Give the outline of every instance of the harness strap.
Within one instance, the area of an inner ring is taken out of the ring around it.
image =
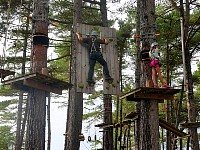
[[[92,41],[91,52],[93,51],[97,51],[94,43],[95,43],[96,39],[97,38],[92,38]]]

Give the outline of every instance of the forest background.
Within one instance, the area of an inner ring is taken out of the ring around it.
[[[1,58],[1,68],[11,70],[16,72],[15,76],[21,75],[23,63],[25,62],[25,72],[29,73],[31,65],[30,61],[31,51],[31,19],[27,16],[31,16],[32,10],[32,1],[9,0],[11,1],[0,0],[1,21],[0,26],[0,36],[2,45]],[[50,41],[48,63],[48,67],[53,77],[68,81],[70,73],[69,71],[70,57],[70,42],[72,17],[72,2],[67,0],[59,1],[50,1],[49,21],[49,35]],[[135,62],[136,50],[134,37],[136,24],[136,1],[124,1],[108,2],[109,22],[110,26],[117,28],[117,48],[123,50],[122,59],[122,92],[127,92],[134,88],[135,76],[134,77],[135,67]],[[180,36],[180,25],[178,12],[174,9],[172,1],[161,0],[156,2],[156,13],[157,17],[156,24],[157,31],[160,35],[156,40],[160,43],[162,55],[163,73],[167,74],[166,65],[167,51],[170,50],[169,56],[170,84],[177,89],[181,87],[183,72],[183,66]],[[9,86],[1,85],[0,116],[0,149],[5,150],[14,147],[15,140],[18,99],[18,92],[10,90]],[[191,27],[190,42],[189,44],[192,63],[195,99],[198,117],[200,112],[200,95],[199,91],[200,69],[199,57],[200,43],[200,5],[199,1],[195,1],[191,6],[190,27]],[[55,95],[51,95],[52,102],[51,106],[52,138],[52,149],[62,149],[64,142],[64,137],[66,117],[63,118],[59,116],[66,116],[68,96],[67,90],[62,96]],[[102,121],[102,105],[101,100],[102,98],[100,93],[84,96],[84,127],[83,132],[87,138],[88,134],[94,135],[93,131],[98,132],[98,130],[93,128],[94,124]],[[97,142],[88,142],[86,138],[85,143],[82,143],[81,150],[101,147],[101,141]],[[123,115],[134,110],[133,104],[123,103]],[[85,17],[88,18],[87,22],[98,22],[98,14],[94,10],[93,14],[97,17],[87,17],[91,12],[85,12]],[[184,101],[182,110],[181,123],[187,120],[186,102]],[[96,76],[101,82],[101,69],[99,65],[96,69]],[[160,112],[164,117],[165,112],[164,105],[160,106]],[[25,47],[25,43],[27,44],[26,49],[26,58],[23,58],[23,51]],[[173,102],[174,110],[176,110],[178,100]],[[115,112],[115,100],[113,100],[113,107]],[[127,13],[127,18],[120,17]],[[23,109],[25,105],[26,98],[24,98],[24,102]],[[62,110],[57,111],[57,106]],[[199,116],[196,121],[200,121]],[[57,122],[62,119],[62,123]],[[86,7],[89,4],[85,3]],[[114,10],[112,5],[115,5]],[[113,118],[115,116],[113,111]],[[63,130],[60,132],[61,127]],[[8,77],[8,79],[13,77]]]

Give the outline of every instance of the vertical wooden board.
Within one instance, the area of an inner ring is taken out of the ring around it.
[[[103,45],[102,48],[103,52],[103,56],[107,62],[110,73],[110,74],[114,80],[112,84],[106,83],[104,78],[103,89],[104,94],[108,94],[119,95],[120,93],[119,76],[119,68],[118,55],[116,47],[116,33],[115,29],[111,28],[103,27],[101,27],[101,35],[106,37],[113,40],[107,45]]]
[[[111,29],[112,33],[112,38],[113,36],[112,41],[113,39],[112,44],[113,42],[112,46],[113,52],[113,57],[111,65],[112,63],[112,72],[115,79],[115,82],[113,86],[115,86],[115,92],[118,96],[120,93],[120,84],[119,80],[120,82],[119,71],[119,65],[118,56],[118,52],[116,47],[117,43],[116,34],[116,30],[113,28]]]
[[[76,55],[76,65],[77,63],[76,70],[77,88],[77,92],[89,93],[93,93],[95,92],[94,87],[92,87],[88,86],[87,80],[88,76],[89,64],[88,51],[86,46],[84,46],[80,43],[78,43],[78,47]],[[82,35],[82,37],[86,37],[87,34],[90,33],[92,26],[90,26],[82,24],[77,24],[77,32],[80,32]]]

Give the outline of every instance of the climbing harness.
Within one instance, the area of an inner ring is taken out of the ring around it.
[[[97,51],[95,45],[96,38],[92,38],[92,43],[91,47],[90,52],[91,53],[95,51]]]

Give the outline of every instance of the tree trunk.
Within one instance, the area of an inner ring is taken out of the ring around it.
[[[140,41],[137,37],[136,40],[136,45],[137,53],[136,62],[135,66],[136,64],[135,77],[135,87],[138,88],[141,86],[141,70],[142,72],[141,67],[141,58],[140,45]],[[140,142],[139,144],[140,134],[140,119],[137,119],[135,122],[134,128],[135,126],[135,136],[134,140],[135,144],[135,150],[139,150],[139,146]],[[136,15],[137,19],[136,30],[136,35],[140,35],[140,0],[137,0],[137,17]],[[136,112],[140,114],[140,107],[141,103],[139,102],[137,102],[136,107]]]
[[[48,135],[47,140],[48,138],[47,145],[47,150],[51,150],[51,124],[50,117],[51,119],[50,115],[50,111],[51,113],[50,108],[51,100],[50,93],[48,93],[48,97],[47,112],[47,121],[48,131]]]
[[[68,106],[67,117],[67,121],[65,139],[65,143],[64,150],[79,150],[80,145],[79,136],[81,133],[82,126],[83,106],[83,93],[78,93],[77,91],[76,72],[76,60],[75,56],[76,56],[77,43],[78,41],[75,33],[77,32],[76,28],[76,24],[82,22],[81,17],[82,19],[82,1],[80,0],[75,0],[74,3],[74,16],[73,23],[74,31],[72,34],[72,48],[71,73],[71,82],[73,85],[73,86],[70,90]]]
[[[158,112],[158,105],[155,103],[158,101],[154,100],[149,101],[143,100],[141,102],[140,125],[140,150],[159,150],[159,129]],[[154,101],[156,102],[151,102]]]
[[[141,100],[140,111],[140,132],[139,149],[142,150],[159,150],[159,128],[158,107],[158,101],[156,100]],[[152,43],[155,37],[155,0],[141,0],[139,5],[140,7],[140,33],[140,37],[142,44],[142,50],[146,50],[150,49],[150,43]],[[143,71],[150,70],[152,70],[151,69],[148,62],[145,62]],[[147,81],[148,79],[146,75],[150,75],[149,74],[142,72],[143,73],[143,77],[145,76]],[[149,87],[150,85],[150,79],[148,85]]]
[[[167,112],[165,118],[166,116],[166,121],[170,123],[172,123],[172,117],[170,112],[173,111],[169,108],[171,108],[171,101],[168,101],[167,99],[166,112]],[[166,146],[167,150],[172,150],[172,135],[170,131],[166,131],[166,140],[167,138]],[[170,75],[169,66],[169,50],[168,41],[167,43],[167,49],[166,58],[167,62],[166,66],[167,74],[167,83],[169,86],[170,78],[169,73]]]
[[[24,92],[20,91],[19,96],[18,108],[17,117],[17,122],[16,137],[15,150],[21,150],[21,145],[22,147],[20,140],[22,135],[21,134],[21,128],[22,116],[22,112],[23,98],[23,93]]]
[[[45,148],[45,135],[46,117],[46,101],[45,92],[40,90],[34,89],[28,94],[30,94],[29,113],[28,124],[27,137],[28,139],[26,145],[26,150],[44,150]],[[37,97],[40,96],[40,98]]]
[[[31,89],[28,94],[29,94],[29,110],[28,125],[26,146],[25,149],[28,150],[44,150],[45,148],[45,138],[46,116],[46,92],[41,90],[35,89]],[[32,19],[33,24],[32,31],[33,35],[40,34],[42,34],[48,36],[48,23],[49,25],[48,18],[48,0],[34,0],[34,7]],[[32,72],[37,72],[41,73],[42,72],[42,68],[46,68],[47,66],[47,47],[40,44],[33,44],[32,55]]]
[[[104,105],[104,123],[107,124],[112,124],[112,95],[106,94],[104,94],[104,101],[103,99]],[[113,128],[107,128],[103,130],[103,137],[104,149],[107,150],[113,150]]]
[[[185,39],[188,39],[189,26],[190,14],[190,5],[189,0],[186,0],[186,2],[185,19],[183,19],[184,27],[184,33],[183,37],[182,37],[185,44],[184,43],[183,56],[183,63],[185,70],[184,69],[185,75],[185,82],[187,98],[188,117],[188,122],[192,122],[192,123],[196,122],[196,111],[194,95],[193,88],[193,84],[191,66],[191,56],[188,45],[189,45],[187,40]],[[198,139],[197,128],[189,128],[189,134],[191,135],[190,139],[191,145],[191,149],[194,150],[198,150],[199,148],[199,143]],[[182,13],[181,16],[184,16]],[[182,12],[183,14],[183,11]]]
[[[22,124],[21,126],[22,118],[22,113],[23,97],[24,93],[21,91],[20,90],[19,99],[18,105],[17,120],[17,124],[16,137],[15,146],[15,150],[21,150],[23,139],[24,135],[21,133],[24,133],[23,129],[22,131],[22,126],[25,126],[25,123],[24,125]],[[23,49],[23,59],[26,60],[26,54],[27,46],[28,34],[25,34]],[[24,60],[22,63],[22,75],[26,74],[25,73],[25,67],[26,63]],[[26,33],[28,33],[29,27],[29,19],[27,19],[26,22]],[[30,10],[28,10],[28,14],[30,14]],[[29,9],[30,7],[30,2],[28,7]],[[23,122],[26,123],[26,121]]]

